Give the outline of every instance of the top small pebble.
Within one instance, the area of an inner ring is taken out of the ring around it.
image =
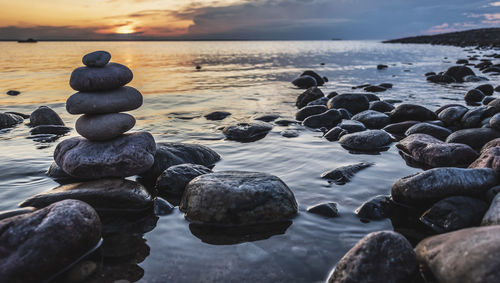
[[[83,64],[89,67],[103,67],[109,62],[111,58],[111,54],[109,52],[103,51],[97,51],[86,54],[82,59]]]

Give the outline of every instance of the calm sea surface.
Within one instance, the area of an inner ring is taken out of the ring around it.
[[[459,58],[466,58],[467,52],[460,48],[422,45],[387,45],[370,41],[250,41],[246,42],[42,42],[34,44],[0,43],[0,112],[11,111],[30,113],[41,105],[48,105],[60,114],[67,126],[73,127],[76,117],[65,112],[65,100],[74,92],[69,86],[69,78],[73,69],[81,65],[81,57],[89,51],[106,50],[112,54],[112,61],[127,65],[135,74],[130,85],[140,90],[144,96],[144,106],[130,113],[138,119],[134,130],[150,131],[158,142],[183,142],[204,144],[216,150],[223,157],[213,170],[240,170],[268,172],[282,178],[293,191],[299,204],[299,213],[285,232],[267,239],[235,244],[211,244],[191,227],[177,207],[170,215],[158,217],[155,228],[137,239],[140,256],[118,263],[116,279],[144,282],[264,282],[324,282],[332,266],[361,238],[372,231],[393,229],[390,220],[362,223],[353,212],[362,203],[375,195],[388,194],[394,181],[419,170],[406,166],[394,146],[379,155],[350,154],[336,142],[329,142],[321,138],[321,134],[299,127],[301,135],[296,138],[284,138],[279,133],[287,127],[275,126],[272,132],[263,139],[252,143],[227,142],[218,127],[250,119],[259,114],[278,113],[284,118],[292,118],[296,109],[294,103],[301,91],[293,88],[290,81],[304,70],[311,69],[330,79],[322,91],[352,92],[351,86],[367,83],[393,83],[393,89],[378,95],[383,99],[395,99],[421,104],[433,109],[448,103],[462,103],[465,90],[480,83],[467,83],[457,87],[436,85],[425,82],[424,72],[445,70]],[[59,186],[44,174],[53,160],[52,154],[57,142],[43,143],[28,139],[29,127],[22,124],[11,130],[0,132],[0,210],[16,208],[17,204],[32,195]],[[374,166],[358,173],[351,182],[344,185],[330,185],[319,177],[323,172],[341,166],[364,161],[375,162]],[[327,219],[305,212],[307,207],[325,201],[338,203],[340,218]],[[202,115],[216,110],[230,111],[233,115],[222,121],[207,121]],[[4,93],[11,89],[22,91],[19,96],[9,96]],[[389,65],[388,69],[379,72],[375,66],[381,63]],[[76,135],[75,130],[58,141]],[[500,80],[493,77],[491,82],[497,86]],[[203,67],[201,71],[195,71],[196,64]],[[123,250],[133,248],[124,243]]]

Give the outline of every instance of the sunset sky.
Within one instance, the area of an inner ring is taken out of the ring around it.
[[[383,39],[420,34],[426,34],[485,27],[500,27],[500,1],[448,0],[260,0],[65,0],[0,0],[0,39],[19,39],[31,37],[39,39],[235,39]]]

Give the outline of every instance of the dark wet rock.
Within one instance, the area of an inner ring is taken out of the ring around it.
[[[268,133],[268,132],[272,130],[272,125],[264,122],[250,122],[248,123],[239,123],[235,125],[231,125],[224,128],[222,131],[228,140],[233,140],[243,142],[249,142],[256,141],[265,137]]]
[[[158,143],[156,147],[156,153],[154,157],[154,165],[149,170],[139,175],[145,178],[155,180],[167,169],[172,166],[176,165],[189,163],[202,165],[211,168],[222,158],[218,153],[206,146],[198,144],[176,143]]]
[[[0,129],[9,128],[10,128],[14,126],[23,122],[23,118],[17,115],[8,113],[0,113]]]
[[[323,93],[319,88],[315,87],[310,87],[305,91],[297,97],[296,104],[297,108],[302,108],[306,106],[308,103],[320,98],[324,97]]]
[[[489,67],[481,71],[484,73],[500,73],[500,67],[494,66],[490,67]]]
[[[463,78],[464,82],[476,82],[489,81],[489,79],[485,77],[481,76],[476,76],[470,75]]]
[[[436,73],[434,72],[429,72],[425,73],[425,75],[426,77],[434,75],[436,75]]]
[[[485,227],[464,229],[427,238],[419,243],[415,249],[418,261],[420,262],[425,272],[430,272],[437,282],[496,283],[500,277],[500,263],[498,255],[500,254],[500,241],[496,240],[500,232],[500,226],[489,226]]]
[[[317,82],[317,86],[323,86],[325,82],[325,80],[320,75],[315,72],[311,70],[305,70],[300,76],[300,77],[305,76],[309,76],[313,77],[316,81]]]
[[[125,86],[113,90],[96,92],[78,92],[69,97],[66,103],[66,110],[71,114],[103,114],[130,111],[139,108],[143,103],[143,95],[133,87]]]
[[[318,105],[325,105],[326,107],[328,100],[329,102],[329,98],[325,97],[321,97],[321,98],[315,100],[308,103],[307,102],[307,106]]]
[[[383,83],[378,85],[387,89],[391,89],[393,86],[393,84],[389,83]]]
[[[459,105],[460,106],[451,106],[444,109],[438,113],[438,119],[442,121],[447,126],[458,126],[461,124],[461,120],[462,118],[469,110],[467,107]]]
[[[42,125],[34,127],[30,131],[30,135],[46,134],[63,135],[70,132],[72,130],[69,128],[64,126],[56,125]]]
[[[48,169],[45,174],[49,177],[53,178],[57,180],[62,179],[70,179],[74,178],[62,170],[57,164],[58,163],[53,162]]]
[[[382,130],[369,130],[361,132],[353,133],[342,136],[339,141],[341,145],[348,149],[360,151],[378,151],[385,150],[388,145],[392,142],[392,139],[388,133]]]
[[[485,193],[486,200],[490,203],[492,203],[493,200],[500,191],[500,186],[496,186],[491,188]]]
[[[332,128],[332,129],[325,133],[323,137],[329,141],[338,141],[343,135],[348,134],[348,131],[341,128],[337,126],[337,127]]]
[[[500,84],[499,86],[495,87],[494,91],[496,92],[500,92]]]
[[[479,196],[483,194],[490,188],[497,184],[497,179],[494,170],[489,168],[473,169],[451,168],[436,168],[408,176],[397,180],[392,187],[391,195],[394,200],[402,203],[428,206],[435,202],[448,197],[460,195],[467,196]]]
[[[448,75],[444,74],[440,74],[436,75],[433,75],[427,76],[426,80],[430,82],[436,83],[447,84],[456,82],[456,80],[452,77]]]
[[[96,51],[86,54],[82,59],[82,63],[87,66],[90,67],[104,67],[109,62],[111,58],[111,54],[109,52],[105,51]]]
[[[428,123],[422,122],[424,123],[419,123],[409,128],[405,133],[406,136],[410,136],[410,135],[419,133],[422,134],[426,134],[434,137],[440,140],[446,140],[446,139],[452,132],[452,131],[446,128],[436,125]]]
[[[33,207],[42,208],[58,201],[69,199],[75,199],[85,202],[94,208],[98,212],[127,211],[134,212],[147,210],[152,208],[153,204],[153,198],[142,185],[133,181],[122,179],[101,179],[99,180],[63,185],[50,190],[45,191],[29,198],[19,204],[20,207],[33,206]]]
[[[395,109],[391,111],[390,117],[392,122],[394,123],[406,121],[429,121],[437,119],[437,115],[432,111],[422,106],[413,104],[399,104]]]
[[[478,128],[474,129],[468,129],[458,130],[447,137],[446,142],[453,143],[459,143],[466,144],[470,146],[475,149],[479,149],[488,142],[492,140],[500,137],[500,132],[490,128]]]
[[[9,114],[11,114],[22,117],[23,119],[27,119],[31,117],[29,116],[31,115],[18,112],[12,111],[8,111],[4,113]]]
[[[482,120],[486,113],[487,109],[486,107],[476,107],[478,108],[471,109],[462,116],[461,122],[461,126],[464,128],[474,128],[479,126]]]
[[[390,118],[386,114],[382,113],[372,110],[366,110],[364,111],[359,113],[353,116],[352,119],[353,120],[361,122],[369,129],[380,129],[384,127],[390,123]]]
[[[10,90],[6,92],[6,94],[12,96],[16,96],[20,94],[22,92],[15,90]]]
[[[458,82],[463,82],[464,77],[471,75],[475,75],[475,73],[469,67],[463,66],[453,66],[449,68],[448,69],[444,74],[452,77]]]
[[[493,115],[489,121],[489,125],[492,126],[490,127],[498,131],[500,131],[500,113],[496,113],[498,114]]]
[[[58,144],[54,152],[54,158],[57,164],[67,173],[72,176],[82,178],[123,177],[135,175],[143,173],[152,167],[156,150],[156,145],[153,136],[146,132],[136,132],[138,133],[125,134],[113,140],[101,142],[90,141],[84,138],[76,137],[67,139]]]
[[[438,233],[444,233],[479,225],[484,214],[488,208],[487,202],[474,198],[462,196],[452,196],[454,197],[449,197],[435,203],[431,208],[424,212],[420,218],[420,221],[433,230]]]
[[[479,86],[478,86],[474,89],[477,89],[481,91],[484,95],[489,96],[493,95],[494,89],[494,87],[490,84],[484,84]]]
[[[62,120],[56,112],[50,108],[46,106],[40,106],[38,109],[31,113],[30,118],[30,126],[35,127],[35,126],[44,125],[60,125],[64,126],[64,122]]]
[[[260,115],[254,118],[254,120],[266,122],[271,122],[279,118],[281,116],[278,114],[263,114],[265,115]]]
[[[307,118],[303,120],[302,124],[305,126],[312,128],[318,128],[325,127],[329,129],[335,127],[342,119],[341,115],[339,111],[335,109],[331,109],[323,113],[307,117]]]
[[[380,101],[380,97],[379,97],[376,95],[372,93],[362,93],[362,95],[363,95],[367,98],[369,102],[378,101]]]
[[[353,86],[352,89],[357,89],[364,88],[372,85],[370,84],[360,84],[362,85]]]
[[[336,109],[343,108],[347,110],[352,114],[356,114],[363,111],[368,110],[369,106],[369,101],[367,97],[363,94],[355,93],[343,93],[345,94],[340,94],[336,96],[329,100],[327,105],[329,109]]]
[[[190,182],[187,186],[180,205],[180,210],[185,212],[185,217],[190,221],[216,224],[239,225],[245,225],[287,220],[297,213],[297,204],[293,193],[282,180],[275,176],[265,173],[228,171],[201,175]]]
[[[112,113],[108,114],[83,115],[78,118],[75,125],[76,131],[82,136],[93,141],[104,141],[113,139],[128,131],[134,127],[136,121],[133,116],[125,113]]]
[[[321,203],[307,208],[307,212],[320,215],[329,218],[334,217],[338,217],[339,215],[337,207],[337,204],[333,202],[329,202],[325,203]]]
[[[296,120],[301,121],[302,121],[308,117],[314,115],[320,114],[325,112],[329,109],[325,106],[321,105],[316,105],[314,106],[307,106],[303,108],[296,112],[295,117]]]
[[[292,81],[292,84],[301,89],[307,89],[311,87],[314,87],[318,85],[316,80],[311,76],[301,76]]]
[[[435,109],[435,114],[438,115],[445,110],[452,107],[459,107],[468,108],[466,107],[461,104],[456,104],[456,103],[454,104],[447,104],[440,107],[436,110]]]
[[[485,96],[480,90],[476,89],[471,89],[473,90],[470,90],[466,93],[464,98],[466,102],[471,103],[477,103],[482,101]]]
[[[365,202],[359,207],[356,209],[355,213],[361,218],[372,220],[378,220],[382,219],[387,218],[391,215],[391,203],[390,196],[380,195],[375,197]]]
[[[80,67],[73,71],[70,78],[70,86],[75,90],[84,92],[103,91],[116,89],[125,85],[131,81],[133,77],[132,71],[126,66],[116,63],[109,63],[103,67],[98,68]]]
[[[289,138],[294,138],[299,136],[299,132],[296,130],[284,130],[279,133],[284,137]]]
[[[372,110],[384,113],[384,112],[388,112],[392,111],[395,107],[391,104],[384,101],[373,101],[371,102],[370,103],[369,110]]]
[[[300,123],[296,120],[286,119],[279,119],[274,121],[275,124],[281,126],[288,126],[293,124],[297,124]]]
[[[489,103],[488,104],[488,114],[492,114],[487,116],[490,116],[500,112],[500,99],[498,98],[496,98]]]
[[[174,207],[174,206],[167,201],[162,198],[158,197],[154,200],[154,205],[153,210],[154,208],[154,214],[158,216],[164,216],[169,214],[173,211]]]
[[[337,109],[340,113],[342,117],[342,119],[344,119],[348,120],[352,118],[352,114],[346,109],[342,108],[338,108],[340,109]]]
[[[205,115],[203,116],[208,120],[222,120],[231,115],[231,113],[230,112],[222,111],[215,111]]]
[[[101,238],[101,225],[98,215],[91,207],[84,203],[76,200],[65,200],[34,212],[8,218],[0,221],[0,244],[2,252],[0,254],[0,276],[3,282],[15,283],[36,282],[46,281],[59,272],[70,266],[87,253],[95,248]]]
[[[456,64],[467,64],[470,62],[466,59],[460,59],[456,61]]]
[[[338,93],[334,91],[333,91],[327,94],[329,95],[325,96],[330,99],[338,95]]]
[[[494,170],[495,170],[500,177],[500,147],[492,147],[481,151],[481,154],[477,160],[476,160],[471,164],[470,164],[469,168],[490,168]]]
[[[343,119],[337,126],[345,130],[350,133],[358,132],[366,130],[366,129],[365,125],[361,122],[354,120],[347,120]]]
[[[330,180],[335,183],[339,185],[343,185],[350,181],[354,176],[358,172],[374,165],[374,163],[364,162],[359,163],[345,166],[342,166],[324,173],[321,176],[321,178]]]
[[[411,163],[414,163],[422,165],[426,167],[466,167],[474,161],[478,157],[478,153],[470,147],[464,144],[451,143],[447,143],[429,135],[425,134],[412,134],[402,140],[395,146],[403,152],[401,154],[403,158]]]
[[[403,121],[405,122],[393,123],[395,124],[390,124],[384,127],[383,130],[394,135],[400,135],[398,136],[404,135],[407,130],[414,125],[415,125],[421,122],[418,121]]]
[[[491,96],[489,96],[485,97],[482,101],[483,106],[484,105],[488,105],[491,101],[495,100],[495,98]]]
[[[484,145],[481,149],[480,153],[482,153],[486,151],[491,148],[496,147],[500,147],[500,138],[496,138],[498,139],[494,139]]]
[[[500,225],[500,194],[497,193],[492,200],[490,205],[488,209],[484,215],[481,221],[481,226],[483,226]]]
[[[156,188],[160,193],[170,195],[182,196],[182,195],[187,184],[193,179],[198,176],[212,172],[212,170],[202,165],[194,164],[178,164],[170,167],[163,172],[158,178],[156,184]]]
[[[363,238],[352,248],[351,248],[337,264],[327,281],[329,283],[354,282],[374,283],[385,282],[407,282],[417,274],[418,270],[418,265],[415,254],[411,245],[401,234],[391,231],[381,231],[370,233]]]
[[[372,85],[367,87],[366,88],[365,86],[364,91],[371,92],[383,92],[387,90],[387,88],[380,86]]]
[[[0,211],[0,221],[7,218],[13,217],[19,215],[30,213],[36,210],[36,208],[34,207],[26,207],[22,208],[14,209],[10,210]]]
[[[388,67],[388,66],[383,64],[379,64],[378,66],[377,64],[377,69],[380,70],[389,68]]]

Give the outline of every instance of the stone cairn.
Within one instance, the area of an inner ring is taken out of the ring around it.
[[[116,63],[109,62],[111,55],[105,51],[97,51],[85,55],[82,60],[85,67],[79,67],[72,72],[69,85],[78,92],[69,97],[66,103],[66,109],[71,115],[84,114],[77,119],[75,129],[83,137],[75,137],[62,141],[55,149],[54,158],[58,166],[65,172],[74,177],[85,179],[92,179],[108,177],[123,177],[135,175],[145,172],[153,165],[156,148],[155,140],[149,132],[125,133],[134,127],[136,121],[133,116],[122,112],[134,110],[140,107],[144,101],[140,92],[134,88],[125,85],[131,81],[133,77],[132,71],[126,66]]]

